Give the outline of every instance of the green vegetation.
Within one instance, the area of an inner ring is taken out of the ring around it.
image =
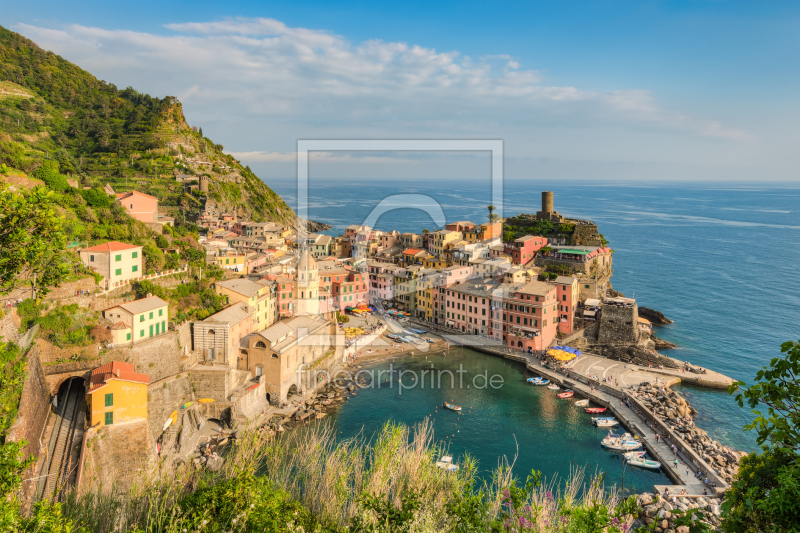
[[[546,220],[536,220],[530,225],[520,225],[506,224],[503,229],[503,242],[511,242],[518,238],[528,235],[545,236],[550,236],[558,234],[556,225]]]
[[[211,177],[211,196],[218,198],[223,210],[247,210],[251,219],[293,223],[294,212],[247,167],[243,167],[218,144],[189,127],[184,118],[181,105],[173,95],[160,98],[141,93],[132,88],[118,89],[19,35],[0,27],[0,81],[8,92],[0,100],[0,163],[5,169],[40,180],[52,191],[68,194],[72,188],[67,180],[74,180],[83,204],[90,209],[108,208],[113,203],[101,190],[108,182],[117,192],[134,190],[153,195],[181,222],[194,220],[203,208],[205,193],[190,190],[174,180],[174,173],[198,175],[202,172]],[[184,158],[199,158],[212,164],[212,171],[199,170]],[[84,213],[88,223],[109,223],[111,217]],[[113,238],[106,227],[106,236],[96,235],[94,239]]]
[[[21,321],[20,332],[26,331],[36,324],[40,326],[39,335],[58,347],[74,347],[85,346],[101,340],[96,338],[91,334],[98,334],[93,329],[97,324],[99,314],[82,308],[75,304],[57,307],[42,315],[42,308],[37,300],[27,299],[19,305],[17,311]]]
[[[150,294],[161,298],[169,303],[172,310],[171,314],[175,322],[180,323],[190,320],[202,320],[224,308],[227,303],[226,297],[218,295],[211,287],[213,281],[222,277],[223,273],[220,269],[209,268],[204,274],[205,280],[192,280],[186,283],[182,283],[172,288],[166,288],[146,279],[132,284],[132,289],[137,299],[146,297]]]
[[[39,187],[17,193],[10,190],[0,181],[0,294],[6,294],[17,288],[34,283],[40,294],[46,293],[49,287],[62,281],[70,273],[69,258],[65,252],[66,238],[61,221],[55,208],[55,193]]]
[[[755,430],[758,434],[758,442],[762,447],[762,453],[752,453],[742,459],[737,478],[726,493],[726,500],[723,506],[723,529],[733,533],[757,532],[800,531],[800,437],[800,342],[789,342],[781,346],[782,356],[771,360],[770,365],[759,371],[756,376],[756,383],[748,387],[741,380],[730,387],[729,392],[739,392],[736,399],[740,406],[747,404],[755,415],[754,421],[746,426],[745,430]],[[757,408],[766,406],[766,414]]]

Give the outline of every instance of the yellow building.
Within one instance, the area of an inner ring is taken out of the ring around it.
[[[214,257],[214,261],[218,267],[231,270],[238,272],[242,272],[247,273],[247,255],[238,253],[226,254],[223,253]]]
[[[147,375],[136,373],[133,365],[121,362],[113,361],[95,369],[91,372],[89,388],[86,398],[89,415],[90,426],[103,425],[109,425],[131,421],[137,419],[148,419],[148,398],[147,391],[150,381]]]
[[[440,257],[433,257],[423,259],[423,267],[426,269],[438,269],[445,268],[451,266],[448,261]]]
[[[151,296],[123,304],[104,310],[104,317],[111,322],[112,343],[116,345],[127,344],[134,344],[162,334],[166,332],[169,316],[168,303],[156,296]]]
[[[447,244],[462,240],[463,236],[461,232],[448,230],[440,230],[433,233],[433,254],[440,257],[443,253]]]
[[[254,331],[261,331],[276,322],[277,299],[276,292],[277,284],[266,280],[252,281],[248,279],[231,279],[214,283],[216,293],[227,297],[229,304],[241,302],[247,304],[253,309],[254,319]]]

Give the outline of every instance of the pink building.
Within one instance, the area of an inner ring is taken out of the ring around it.
[[[558,331],[563,334],[569,334],[573,332],[574,323],[580,291],[577,278],[563,276],[559,276],[554,281],[557,293],[558,308],[559,316]]]
[[[357,271],[352,271],[345,274],[335,274],[331,276],[333,279],[330,283],[330,301],[329,308],[336,309],[341,311],[349,307],[356,307],[360,303],[367,303],[368,297],[368,292],[367,283],[363,274]]]
[[[499,340],[501,335],[504,343],[511,348],[528,351],[539,351],[547,349],[555,339],[560,318],[558,309],[557,290],[555,285],[537,281],[522,284],[506,284],[501,286],[501,291],[498,291],[499,309],[494,309],[492,317],[492,335]]]
[[[152,196],[135,191],[131,191],[126,193],[117,193],[116,198],[132,217],[144,223],[158,223],[158,199]]]
[[[522,265],[526,264],[532,260],[536,251],[547,245],[547,238],[539,236],[528,235],[517,239],[510,243],[506,243],[504,247],[504,253],[512,258],[512,262],[518,265]]]
[[[490,336],[492,326],[491,313],[493,308],[492,301],[495,293],[501,284],[495,280],[472,280],[453,285],[445,290],[444,295],[446,314],[445,325],[462,332],[477,335]]]
[[[469,221],[457,221],[455,222],[446,224],[445,228],[446,230],[455,231],[463,233],[466,233],[473,230],[477,225]]]
[[[399,272],[404,272],[404,269],[393,264],[374,261],[368,261],[367,266],[367,272],[369,279],[369,286],[368,297],[370,303],[381,302],[385,301],[389,302],[393,301],[395,296],[394,283],[395,275]]]

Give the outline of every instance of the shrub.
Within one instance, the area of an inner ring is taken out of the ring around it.
[[[33,172],[33,176],[43,181],[47,187],[58,192],[62,192],[68,189],[69,185],[67,182],[67,178],[58,172],[58,163],[54,161],[45,161]]]

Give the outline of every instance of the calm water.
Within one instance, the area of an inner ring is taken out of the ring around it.
[[[557,475],[561,480],[575,466],[586,468],[587,474],[606,472],[606,483],[621,484],[622,458],[600,447],[599,443],[608,431],[591,425],[591,417],[569,400],[558,400],[554,391],[528,384],[524,379],[531,377],[522,364],[490,356],[467,349],[451,349],[448,354],[399,358],[393,363],[385,362],[369,367],[376,379],[376,387],[363,389],[332,416],[342,437],[352,436],[363,430],[369,437],[389,419],[411,425],[430,417],[433,423],[435,439],[446,441],[456,460],[466,452],[477,458],[482,475],[490,477],[490,471],[498,466],[498,459],[504,457],[511,461],[517,456],[514,471],[522,479],[535,468],[550,480]],[[669,483],[668,478],[660,472],[628,468],[624,480],[625,490],[649,490],[653,484]],[[433,366],[437,370],[451,370],[454,379],[442,374],[440,387],[431,387],[430,374],[422,375],[421,370],[428,370]],[[461,414],[441,408],[445,400],[463,406]],[[402,371],[404,390],[399,388],[399,374],[384,373],[378,382],[379,372],[390,370],[390,363],[392,369]],[[480,374],[489,378],[496,387],[488,386]],[[424,387],[416,384],[424,379]]]
[[[758,369],[778,354],[781,342],[800,339],[800,268],[800,186],[698,184],[640,185],[529,181],[505,181],[505,217],[539,210],[541,190],[554,190],[556,210],[564,215],[595,220],[615,251],[613,286],[629,296],[635,296],[640,305],[659,309],[676,323],[658,330],[658,335],[680,346],[668,354],[749,381]],[[363,221],[378,201],[390,194],[413,193],[430,195],[442,205],[448,221],[459,220],[485,221],[491,197],[488,182],[412,182],[372,185],[364,181],[312,181],[310,185],[310,218],[337,225],[329,233],[338,234],[346,225]],[[755,437],[740,428],[752,418],[747,410],[739,408],[726,393],[687,386],[679,387],[700,413],[697,423],[722,442],[747,451],[755,449]],[[408,231],[435,229],[428,215],[418,210],[404,209],[383,214],[376,225],[377,229]],[[291,181],[268,183],[294,207],[297,186]],[[570,440],[572,426],[554,423],[553,438],[558,443]],[[487,439],[507,426],[505,417],[486,420]],[[554,461],[550,454],[530,451],[537,461]],[[502,396],[502,402],[514,402],[511,397]],[[386,418],[393,403],[380,415]]]

